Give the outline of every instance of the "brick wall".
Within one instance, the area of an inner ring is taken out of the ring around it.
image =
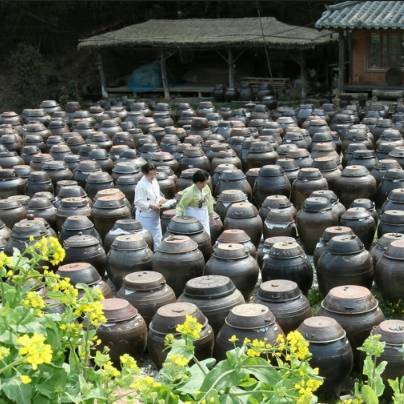
[[[386,85],[385,78],[385,71],[369,71],[367,66],[368,44],[369,42],[368,37],[371,31],[369,30],[354,30],[352,33],[352,84],[367,84]],[[402,71],[402,80],[404,83],[404,71]]]

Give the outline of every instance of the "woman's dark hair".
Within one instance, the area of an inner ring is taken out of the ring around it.
[[[142,173],[146,175],[147,174],[151,171],[156,170],[156,168],[154,164],[152,163],[147,163],[145,164],[141,167],[141,169]]]
[[[192,180],[193,178],[193,183],[205,182],[206,181],[209,179],[209,176],[207,172],[203,170],[197,170],[193,175]]]

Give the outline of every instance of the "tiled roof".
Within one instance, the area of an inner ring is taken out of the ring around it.
[[[352,28],[361,29],[404,29],[404,1],[347,1],[345,2],[328,6],[319,20],[315,24],[316,28],[339,29],[348,29]]]

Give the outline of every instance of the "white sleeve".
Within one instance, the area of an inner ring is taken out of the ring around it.
[[[149,209],[150,205],[150,201],[148,201],[146,188],[141,184],[139,184],[139,188],[138,186],[136,186],[135,191],[135,198],[134,203],[136,208],[138,209],[145,210]]]

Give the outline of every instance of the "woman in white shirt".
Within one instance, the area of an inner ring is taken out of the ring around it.
[[[156,178],[157,172],[155,166],[150,163],[146,163],[142,168],[143,177],[141,179],[137,184],[135,188],[135,198],[134,202],[136,209],[136,218],[143,226],[146,229],[150,232],[153,238],[154,250],[156,250],[161,243],[162,235],[160,216],[160,212],[161,204],[165,202],[165,200],[161,194],[159,185]]]

